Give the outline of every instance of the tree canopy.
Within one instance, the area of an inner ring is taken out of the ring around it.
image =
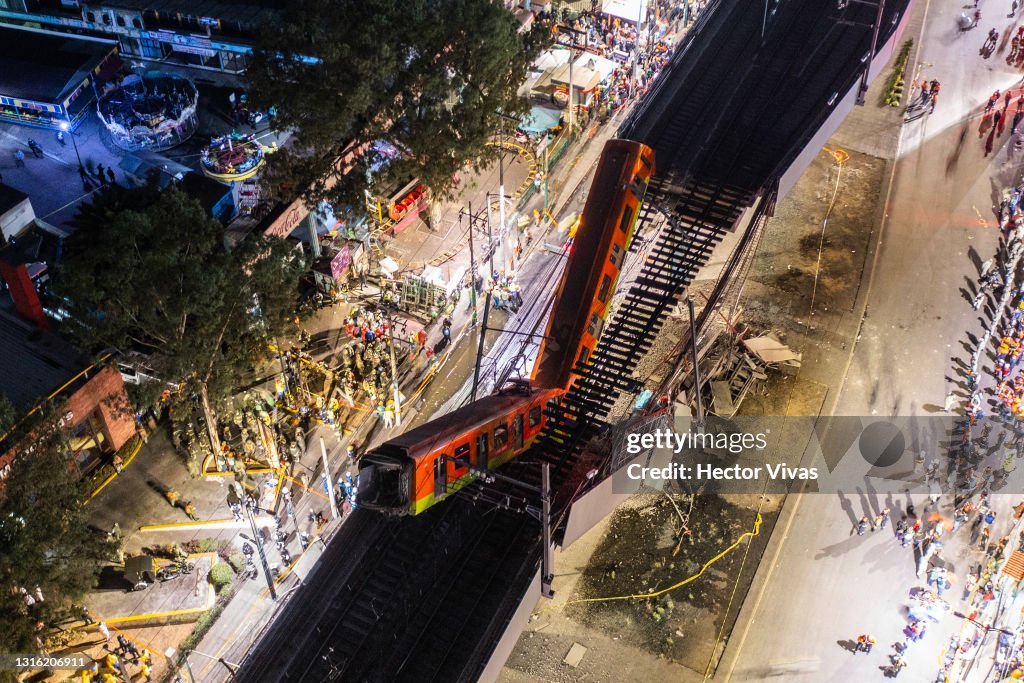
[[[66,328],[86,348],[113,347],[121,351],[136,351],[145,355],[146,372],[166,382],[181,383],[178,407],[189,412],[197,406],[194,397],[208,393],[214,401],[230,394],[245,373],[266,355],[266,341],[282,331],[292,316],[298,280],[305,265],[286,241],[252,235],[231,249],[226,246],[223,226],[207,214],[198,202],[174,186],[160,193],[153,187],[129,190],[117,188],[82,210],[76,219],[76,232],[67,240],[64,258],[55,276],[55,289],[71,315]],[[158,381],[142,387],[140,399],[149,402],[166,387]]]
[[[109,548],[103,536],[97,537],[88,527],[78,475],[66,445],[66,434],[54,424],[53,416],[40,412],[27,424],[23,422],[17,428],[21,444],[0,485],[0,587],[0,652],[38,652],[37,637],[44,638],[47,629],[68,615],[71,601],[77,601],[93,586],[95,562],[105,558]],[[0,394],[0,434],[4,434],[15,425],[17,415],[4,395]],[[38,601],[36,588],[45,600]],[[41,621],[43,628],[36,630]]]
[[[415,176],[436,193],[447,192],[454,174],[468,162],[483,163],[496,154],[484,146],[501,125],[500,111],[510,116],[524,113],[527,104],[516,95],[547,33],[539,29],[521,34],[517,19],[499,3],[492,0],[300,0],[290,6],[281,23],[267,27],[247,71],[251,100],[257,108],[279,107],[278,125],[295,133],[291,143],[270,158],[268,178],[276,187],[342,203],[358,203],[372,168],[374,179],[385,184]],[[345,148],[364,150],[347,176],[336,162]],[[375,145],[382,140],[392,147]]]

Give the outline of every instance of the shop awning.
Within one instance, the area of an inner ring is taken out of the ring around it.
[[[584,92],[588,92],[596,87],[600,83],[602,79],[599,73],[588,68],[579,69],[574,66],[572,76],[572,83],[574,89]],[[566,64],[553,71],[551,75],[551,82],[559,84],[568,85],[570,79],[569,66]]]
[[[615,61],[593,54],[584,53],[575,61],[574,65],[575,73],[581,73],[584,69],[590,72],[596,72],[599,76],[601,81],[607,81],[611,75],[621,64]]]

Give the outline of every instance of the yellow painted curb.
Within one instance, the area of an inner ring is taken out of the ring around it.
[[[83,504],[87,504],[90,500],[100,493],[104,488],[121,473],[117,472],[111,475],[95,490]],[[126,461],[122,466],[122,471],[130,464],[141,449],[144,441],[141,437],[138,437],[137,445]]]
[[[155,619],[172,616],[177,616],[193,614],[199,614],[208,611],[209,607],[198,607],[179,610],[173,610],[162,612],[134,615],[126,617],[114,618],[105,620],[108,625],[129,623],[149,619]]]
[[[139,527],[139,531],[153,531],[169,529],[177,529],[198,527],[209,526],[217,524],[221,524],[236,521],[233,519],[220,519],[216,520],[196,521],[150,525],[144,525]]]

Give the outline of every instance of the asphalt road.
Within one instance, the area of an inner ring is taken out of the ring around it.
[[[985,260],[994,253],[999,235],[992,207],[994,195],[1020,172],[1006,162],[1007,130],[997,142],[994,153],[986,158],[978,129],[982,105],[993,90],[1019,87],[1020,75],[1004,63],[1008,46],[986,61],[977,53],[990,26],[1008,33],[1017,26],[998,5],[987,9],[980,28],[962,35],[954,27],[961,3],[922,1],[914,11],[927,14],[921,37],[907,31],[921,47],[922,75],[940,80],[943,93],[935,114],[904,126],[897,162],[884,190],[885,214],[870,268],[862,275],[861,306],[846,328],[851,332],[848,356],[834,366],[832,415],[888,417],[942,415],[945,397],[956,388],[951,382],[953,357],[968,358],[961,344],[968,330],[976,334],[982,329],[978,317],[958,291],[978,274],[970,249]],[[915,577],[914,553],[899,546],[888,532],[851,536],[851,521],[885,503],[882,496],[850,494],[853,500],[822,494],[791,497],[746,602],[717,675],[724,680],[859,681],[880,679],[892,643],[903,638],[908,590],[925,582]],[[926,639],[910,646],[903,680],[935,681],[941,649],[963,621],[950,615],[930,627]],[[960,531],[943,554],[954,578],[950,595],[955,610],[961,608],[962,579],[969,564],[982,556],[963,547]],[[1000,520],[993,538],[1009,532],[1008,508],[1020,500],[1019,492],[994,496]],[[867,631],[879,642],[872,654],[852,656],[841,644]],[[909,498],[903,495],[892,501],[896,520]],[[952,502],[948,495],[940,501],[940,510],[948,515]],[[927,498],[919,494],[911,498],[920,512]],[[976,667],[975,676],[991,664],[991,649],[987,650],[988,665]],[[856,328],[861,309],[867,312],[861,328]],[[857,483],[861,489],[872,485],[867,479]]]

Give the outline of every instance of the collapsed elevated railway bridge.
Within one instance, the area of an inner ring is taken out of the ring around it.
[[[770,211],[775,198],[786,191],[854,103],[864,67],[880,71],[900,38],[911,0],[889,0],[882,11],[874,56],[870,52],[878,8],[872,3],[849,3],[844,9],[832,0],[766,0],[765,4],[728,0],[712,0],[640,106],[619,131],[619,137],[644,143],[655,151],[656,170],[641,211],[641,222],[660,212],[668,220],[641,271],[604,331],[600,342],[559,409],[548,414],[538,445],[507,467],[507,474],[536,482],[539,461],[551,464],[557,520],[577,493],[578,465],[583,446],[604,427],[615,400],[638,389],[632,371],[695,275],[725,234],[735,228],[742,213],[753,206],[753,222]],[[357,509],[330,543],[317,566],[245,659],[237,677],[244,681],[470,681],[493,678],[504,659],[502,636],[518,634],[515,621],[526,596],[535,594],[542,548],[538,523],[530,516],[479,501],[496,496],[473,486],[418,516],[395,518]]]

